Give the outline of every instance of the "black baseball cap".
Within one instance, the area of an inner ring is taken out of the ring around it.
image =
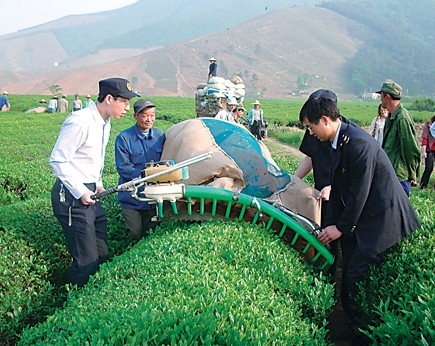
[[[324,89],[319,89],[310,94],[310,95],[308,99],[309,100],[316,98],[319,99],[325,99],[333,101],[336,105],[337,103],[337,96],[332,90]]]
[[[122,78],[107,78],[109,79],[99,80],[99,98],[103,98],[109,94],[115,97],[122,97],[128,99],[130,99],[134,97],[138,97],[139,95],[132,91],[132,87],[130,82],[126,79]]]
[[[151,100],[147,99],[138,99],[134,104],[134,113],[137,114],[138,114],[145,109],[151,107],[156,107],[152,102]]]

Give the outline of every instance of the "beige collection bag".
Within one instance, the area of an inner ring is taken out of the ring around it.
[[[242,126],[211,118],[195,118],[178,123],[167,130],[165,143],[161,160],[167,160],[172,159],[177,163],[206,152],[213,152],[212,158],[193,165],[189,166],[189,179],[182,181],[187,185],[208,185],[227,189],[237,192],[251,191],[249,194],[271,202],[277,202],[319,224],[320,220],[320,202],[317,198],[318,192],[298,178],[280,170],[274,161],[268,149],[263,143],[256,140],[247,129]],[[222,142],[226,140],[232,140],[231,145]],[[264,197],[264,190],[271,191],[268,195]],[[255,184],[259,186],[258,190],[249,184]],[[219,132],[214,130],[218,129],[224,129]]]

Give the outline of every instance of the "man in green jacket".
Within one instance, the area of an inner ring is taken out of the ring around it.
[[[420,152],[413,120],[408,112],[401,103],[402,87],[398,84],[392,81],[385,81],[378,92],[381,96],[382,107],[388,109],[389,115],[386,120],[384,130],[384,137],[382,145],[393,166],[397,176],[405,192],[409,196],[411,186],[418,186],[417,179],[420,163]]]

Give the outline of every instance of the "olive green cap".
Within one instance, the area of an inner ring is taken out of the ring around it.
[[[387,93],[393,95],[391,96],[401,97],[402,91],[402,87],[398,84],[392,81],[385,81],[382,85],[380,90],[375,93],[381,94],[380,93],[382,92]]]

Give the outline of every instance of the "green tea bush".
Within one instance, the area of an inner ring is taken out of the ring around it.
[[[429,98],[416,98],[412,103],[409,109],[421,111],[426,111],[431,112],[431,113],[435,111],[435,102],[433,99]]]
[[[38,197],[50,191],[55,179],[48,164],[48,159],[42,160],[41,159],[28,162],[18,162],[14,164],[5,164],[2,171],[0,173],[0,204],[9,204],[27,200],[32,197]]]
[[[66,296],[65,284],[67,272],[71,262],[71,257],[66,246],[62,230],[51,209],[50,195],[47,193],[41,196],[30,198],[23,202],[2,206],[0,210],[0,269],[2,280],[0,284],[0,315],[1,319],[0,328],[0,344],[8,344],[24,326],[35,324],[54,312],[55,308],[63,304]],[[110,257],[116,254],[123,253],[130,245],[126,237],[124,222],[120,214],[120,210],[116,195],[112,195],[102,202],[106,211],[108,222],[109,246],[111,250]]]
[[[48,161],[61,126],[67,114],[26,114],[22,112],[37,103],[41,97],[33,95],[13,96],[13,111],[0,113],[0,163],[0,270],[3,274],[0,284],[0,344],[15,344],[20,337],[22,327],[28,325],[26,341],[39,340],[39,330],[54,340],[57,329],[54,321],[60,321],[62,343],[65,335],[72,335],[78,341],[78,330],[94,330],[95,340],[108,340],[107,344],[124,344],[122,340],[145,340],[142,331],[134,323],[147,326],[146,333],[157,326],[163,328],[158,340],[202,340],[199,335],[217,344],[227,337],[234,341],[267,339],[270,344],[281,328],[290,328],[283,331],[283,336],[309,334],[302,344],[326,344],[324,318],[330,302],[319,308],[319,302],[328,301],[329,293],[321,278],[317,282],[305,265],[301,275],[292,253],[285,248],[282,257],[275,257],[277,274],[290,285],[291,291],[286,291],[268,267],[262,267],[268,278],[253,267],[245,270],[251,277],[242,276],[238,270],[242,262],[230,266],[245,250],[216,252],[210,243],[210,255],[190,250],[186,255],[177,243],[185,244],[186,240],[177,233],[189,234],[201,227],[219,234],[224,225],[192,224],[172,233],[167,225],[153,237],[136,244],[127,241],[125,227],[116,194],[101,201],[108,219],[110,261],[94,277],[84,290],[71,292],[63,310],[66,297],[65,278],[71,259],[66,246],[61,228],[51,210],[50,191],[55,178]],[[368,332],[379,343],[396,344],[390,340],[418,340],[414,344],[433,344],[431,316],[434,287],[433,266],[435,216],[433,211],[434,191],[413,189],[411,200],[423,224],[422,228],[395,248],[380,267],[374,267],[365,292],[361,299],[368,313],[375,318]],[[298,120],[299,109],[305,100],[260,100],[266,116],[271,125],[269,134],[298,148],[303,132],[283,125]],[[195,117],[193,98],[152,97],[157,106],[156,126],[166,130],[176,121]],[[103,180],[106,187],[117,186],[118,179],[113,151],[116,134],[134,123],[131,109],[126,117],[112,123],[112,133],[107,149]],[[236,279],[221,275],[219,280],[224,282],[223,291],[218,291],[214,281],[209,280],[211,288],[202,306],[196,299],[201,284],[189,275],[210,264],[216,269],[215,274],[209,266],[206,274],[214,279],[231,267]],[[346,116],[368,125],[376,111],[378,102],[340,102],[340,110]],[[281,169],[293,174],[300,161],[282,153],[282,149],[271,153]],[[157,253],[150,245],[167,238],[165,251],[166,266],[146,254]],[[258,334],[251,328],[245,335],[239,330],[247,324],[256,325],[253,315],[259,322]],[[431,116],[426,112],[410,111],[413,118],[427,120]],[[280,267],[282,263],[298,273],[293,279]],[[180,305],[168,299],[163,287],[179,298]],[[271,287],[276,288],[271,297],[258,299],[259,293],[272,292]],[[259,287],[248,293],[255,274]],[[233,309],[228,302],[230,297],[242,305]],[[249,242],[258,259],[257,241]],[[29,327],[47,319],[47,323],[33,329]],[[178,287],[168,288],[180,276]],[[311,173],[304,180],[313,185]],[[210,339],[208,332],[217,330],[217,334]],[[94,304],[89,302],[98,295],[103,294]],[[75,308],[83,309],[84,315],[74,312]],[[396,335],[391,332],[396,326],[401,331]],[[179,287],[181,282],[186,290],[182,295]],[[170,255],[174,248],[180,259]],[[243,232],[234,224],[234,233]],[[109,308],[107,314],[102,310],[105,303]],[[218,256],[226,266],[211,257]],[[169,322],[164,323],[163,315],[168,316]],[[293,291],[298,282],[300,292]],[[252,265],[260,265],[254,257]],[[239,241],[244,247],[247,238]],[[277,310],[268,309],[276,303]],[[261,246],[265,255],[270,251]],[[116,323],[121,324],[119,330],[115,330]],[[221,304],[212,305],[217,298]],[[276,325],[267,324],[271,318]],[[185,259],[185,267],[178,262]],[[202,318],[210,322],[204,326]],[[96,310],[102,317],[101,325]],[[251,104],[245,100],[245,108]],[[195,261],[188,256],[194,254]],[[86,319],[88,311],[92,314]]]
[[[388,254],[382,266],[373,266],[368,285],[363,290],[361,300],[367,311],[368,319],[373,321],[366,332],[376,345],[431,345],[435,343],[435,320],[433,314],[435,310],[435,259],[433,255],[435,251],[435,209],[426,207],[429,201],[433,201],[435,196],[434,191],[424,191],[418,196],[410,196],[422,224],[421,228],[405,239]]]
[[[12,229],[7,229],[0,227],[0,319],[0,344],[6,344],[17,335],[14,335],[30,322],[31,318],[38,322],[38,317],[43,315],[49,305],[52,304],[52,285],[46,280],[50,266],[27,239],[23,238],[21,234]]]
[[[50,263],[48,272],[58,272],[61,268],[65,266],[65,262],[69,262],[69,257],[61,229],[59,224],[53,214],[51,207],[50,196],[46,194],[38,198],[32,198],[26,201],[5,206],[0,209],[0,226],[6,229],[15,229],[14,234],[24,240],[33,247],[34,251],[47,262]]]
[[[316,278],[301,261],[295,251],[287,247],[277,238],[250,224],[210,222],[190,224],[167,222],[153,235],[139,242],[134,248],[105,265],[81,291],[71,293],[65,308],[49,317],[47,322],[25,330],[20,341],[21,345],[40,343],[61,345],[74,344],[100,344],[121,345],[128,344],[169,345],[211,345],[222,344],[245,345],[295,345],[308,344],[327,345],[326,318],[334,302],[333,287],[321,276]]]
[[[268,128],[268,136],[270,136],[277,139],[281,142],[291,146],[293,147],[297,147],[298,148],[302,140],[304,133],[304,131],[296,129],[297,128],[279,127],[270,127],[272,128]]]

